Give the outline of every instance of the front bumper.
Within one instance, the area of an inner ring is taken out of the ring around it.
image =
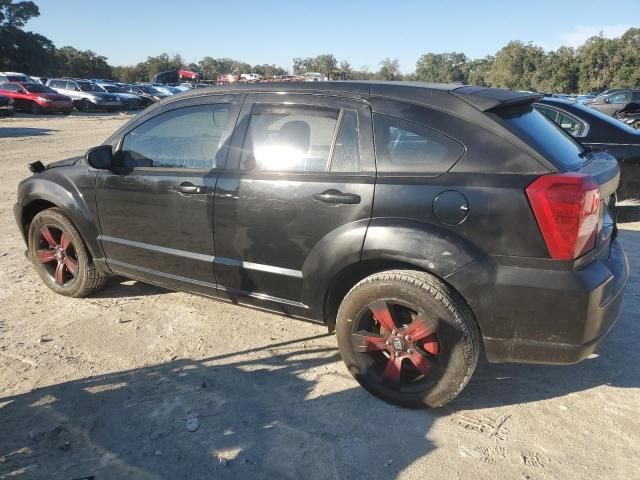
[[[8,105],[0,106],[0,115],[7,115],[5,116],[13,115],[14,113],[14,105],[12,104],[13,105]]]
[[[524,267],[513,261],[499,264],[491,262],[475,262],[446,279],[465,296],[477,319],[482,332],[487,359],[491,362],[510,362],[560,364],[577,363],[592,354],[614,326],[621,308],[624,290],[629,274],[628,262],[620,244],[617,240],[611,244],[609,256],[600,256],[578,270],[551,268],[544,269]],[[486,271],[490,263],[492,271]]]
[[[97,109],[118,109],[122,107],[123,106],[122,102],[118,101],[103,101],[105,102],[95,103],[94,106]]]
[[[72,102],[57,102],[53,102],[39,105],[46,111],[51,112],[71,112],[74,108]]]

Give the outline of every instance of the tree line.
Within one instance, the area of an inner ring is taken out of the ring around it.
[[[493,55],[478,59],[469,59],[463,52],[426,53],[418,59],[413,73],[401,74],[398,59],[388,58],[381,61],[374,72],[366,66],[354,69],[347,60],[338,61],[333,54],[324,54],[313,57],[292,59],[294,75],[317,71],[330,79],[357,80],[414,80],[432,82],[458,82],[466,84],[545,92],[560,92],[569,93],[599,91],[607,88],[627,86],[640,86],[640,28],[630,28],[620,38],[608,39],[601,34],[590,38],[578,48],[563,47],[548,52],[532,43],[512,41]],[[67,76],[89,78],[113,78],[125,82],[148,81],[159,72],[176,69],[184,65],[201,70],[205,79],[216,79],[220,74],[235,73],[256,73],[266,76],[284,75],[290,72],[285,68],[271,64],[252,65],[230,58],[215,58],[207,56],[194,63],[186,62],[179,54],[151,56],[135,65],[111,66],[106,58],[90,50],[82,51],[70,46],[58,48],[48,39],[42,35],[24,30],[26,23],[41,13],[33,1],[0,0],[0,70],[12,70],[45,76]]]

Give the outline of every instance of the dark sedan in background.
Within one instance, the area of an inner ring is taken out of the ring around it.
[[[5,116],[10,116],[14,114],[14,101],[10,97],[0,94],[0,115]]]
[[[617,193],[619,201],[631,198],[640,199],[640,131],[633,128],[622,122],[594,109],[575,102],[553,98],[544,98],[535,105],[536,109],[559,126],[583,146],[605,151],[618,159],[621,171],[621,182]]]

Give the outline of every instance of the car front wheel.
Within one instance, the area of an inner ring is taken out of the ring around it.
[[[441,406],[451,401],[463,390],[476,367],[480,349],[480,333],[470,310],[462,298],[448,285],[428,273],[408,270],[393,270],[372,275],[362,280],[347,294],[339,308],[336,327],[339,349],[346,366],[357,381],[371,393],[390,403],[412,408],[434,407]]]
[[[32,102],[31,105],[31,113],[36,115],[41,113],[42,111],[42,109],[36,102]]]
[[[90,101],[86,100],[85,99],[82,103],[82,111],[87,112],[85,113],[90,113],[94,111],[94,106]]]
[[[51,208],[38,213],[31,222],[28,235],[28,244],[30,257],[35,266],[36,270],[46,285],[55,292],[69,297],[81,297],[86,296],[100,289],[104,285],[106,278],[98,272],[92,259],[78,231],[67,217],[58,208]]]

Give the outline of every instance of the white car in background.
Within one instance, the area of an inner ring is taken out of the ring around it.
[[[304,74],[304,80],[305,82],[309,82],[328,81],[327,77],[320,73],[314,72],[308,72]]]
[[[250,73],[246,74],[241,74],[240,77],[240,81],[245,82],[257,82],[262,80],[263,79],[262,75],[255,73]]]
[[[18,72],[0,72],[0,83],[9,82],[31,83],[38,82],[31,77],[25,74]]]

